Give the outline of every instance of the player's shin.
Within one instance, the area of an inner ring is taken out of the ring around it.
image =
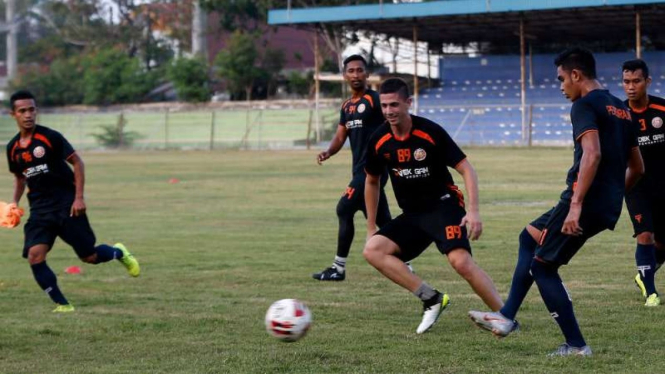
[[[107,262],[112,260],[119,259],[123,257],[122,251],[120,249],[104,244],[102,244],[95,247],[96,255],[96,260],[95,264]]]
[[[534,281],[530,271],[537,243],[531,236],[525,228],[519,236],[519,242],[518,259],[514,273],[508,298],[501,310],[501,314],[513,321],[522,303]]]
[[[35,279],[38,284],[56,304],[65,305],[69,304],[69,303],[60,290],[57,284],[57,280],[56,276],[46,263],[47,262],[40,262],[42,263],[32,264],[31,267],[32,272]]]
[[[577,321],[575,317],[571,298],[560,277],[556,267],[537,261],[533,261],[532,270],[533,276],[548,310],[559,326],[566,340],[567,344],[573,347],[584,347],[586,344],[581,332]]]
[[[649,295],[656,293],[654,281],[654,277],[656,266],[655,246],[652,244],[637,244],[635,255],[637,269],[646,290],[646,294]]]

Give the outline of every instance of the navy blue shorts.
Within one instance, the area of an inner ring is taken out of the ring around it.
[[[50,251],[55,241],[56,237],[59,237],[73,248],[79,258],[83,258],[88,257],[96,253],[95,248],[96,238],[90,226],[87,216],[70,217],[70,209],[63,209],[58,211],[45,213],[32,213],[24,227],[25,239],[23,253],[23,257],[27,259],[29,249],[35,245],[44,244],[48,245]]]
[[[652,192],[642,184],[638,183],[625,197],[627,207],[634,229],[634,237],[644,232],[649,232],[654,233],[655,240],[661,243],[665,240],[665,197],[659,196],[664,192],[656,193]]]
[[[462,219],[466,214],[465,209],[454,199],[450,199],[443,202],[436,203],[432,209],[424,212],[414,212],[404,213],[400,215],[379,230],[376,234],[384,236],[396,243],[400,249],[399,258],[404,261],[409,261],[419,256],[433,241],[441,253],[447,255],[450,251],[460,248],[472,252],[467,235],[466,227],[460,225]]]
[[[582,236],[573,236],[567,235],[561,232],[565,220],[569,211],[569,205],[560,202],[559,204],[529,224],[541,231],[541,236],[538,241],[538,246],[535,252],[535,257],[546,262],[561,265],[567,264],[588,239],[609,228],[605,222],[605,217],[585,210],[583,206],[579,224],[583,231]]]
[[[362,211],[366,218],[367,215],[364,197],[364,193],[366,174],[362,173],[353,177],[337,205],[337,214],[341,216],[353,215],[358,211]],[[382,179],[379,198],[376,222],[380,228],[391,220],[391,216],[385,192],[383,187],[386,181]]]

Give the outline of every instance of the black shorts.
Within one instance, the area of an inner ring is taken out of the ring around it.
[[[471,248],[467,235],[466,227],[460,225],[462,219],[467,213],[454,198],[438,203],[429,211],[404,213],[400,215],[379,230],[376,234],[384,236],[396,243],[400,249],[399,258],[404,261],[409,261],[417,257],[434,241],[441,254],[446,254],[455,249],[461,248],[471,252]]]
[[[583,206],[579,224],[583,231],[582,236],[573,236],[567,235],[561,232],[565,220],[569,211],[569,205],[560,202],[559,204],[529,224],[542,232],[535,253],[535,257],[546,262],[561,265],[567,264],[587,240],[604,230],[609,228],[605,222],[605,217],[595,213],[586,211]]]
[[[96,240],[94,233],[91,228],[88,219],[86,215],[71,218],[69,209],[63,209],[58,211],[45,213],[32,213],[24,227],[25,239],[23,253],[23,257],[27,259],[29,249],[35,245],[44,244],[48,245],[50,250],[54,243],[56,237],[59,237],[73,248],[79,258],[83,258],[88,257],[96,253],[94,248]]]
[[[363,172],[353,177],[337,205],[337,214],[341,216],[353,215],[358,211],[362,211],[366,218],[367,215],[364,197],[364,192],[366,176]],[[383,187],[385,184],[385,180],[382,180],[380,191],[377,214],[376,222],[379,227],[383,226],[391,220],[391,216],[385,192]]]
[[[626,203],[633,226],[634,230],[634,237],[644,232],[649,232],[654,233],[655,240],[661,243],[665,240],[665,197],[661,197],[656,193],[650,192],[647,188],[639,184],[632,190],[626,194]]]

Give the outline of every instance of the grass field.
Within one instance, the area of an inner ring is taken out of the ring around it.
[[[142,277],[131,279],[117,262],[96,266],[79,263],[72,250],[57,242],[47,261],[59,276],[59,285],[77,309],[72,315],[53,315],[51,303],[34,282],[27,263],[21,258],[22,230],[0,230],[0,316],[0,373],[657,373],[663,371],[662,338],[665,334],[665,307],[646,309],[632,281],[635,272],[633,240],[627,217],[623,216],[615,232],[606,232],[591,240],[561,273],[572,294],[582,329],[595,354],[590,358],[549,359],[544,356],[563,341],[534,286],[518,316],[523,330],[500,341],[474,327],[466,316],[467,310],[486,308],[433,247],[413,262],[418,274],[451,296],[452,304],[432,330],[421,336],[414,334],[421,317],[421,304],[416,298],[384,278],[361,258],[365,220],[357,216],[357,234],[344,283],[319,283],[309,276],[332,262],[336,238],[335,206],[350,177],[350,155],[347,150],[319,168],[314,161],[316,152],[223,152],[82,153],[87,167],[87,200],[91,222],[100,242],[124,241],[142,263]],[[501,294],[506,297],[516,258],[518,235],[524,225],[555,204],[573,155],[570,149],[501,149],[467,149],[479,173],[484,234],[473,246],[476,259],[494,279]],[[267,335],[262,321],[269,304],[280,298],[299,298],[307,303],[315,319],[310,333],[301,341],[287,345]],[[10,174],[0,174],[0,198],[10,199],[12,184]],[[63,270],[69,265],[82,265],[83,275],[66,275]],[[398,210],[390,191],[393,215]],[[168,184],[170,178],[179,178],[179,184]]]
[[[293,148],[294,142],[303,142],[308,136],[308,124],[310,111],[306,109],[275,109],[253,110],[249,114],[244,110],[215,110],[214,114],[209,110],[178,112],[147,112],[129,111],[124,113],[125,131],[132,132],[138,135],[133,147],[140,149],[156,149],[175,148],[208,149],[212,137],[215,149],[234,148],[268,149],[273,148]],[[87,113],[41,114],[39,118],[40,123],[63,133],[77,149],[92,149],[101,147],[93,135],[103,133],[103,126],[116,126],[120,113]],[[17,133],[15,121],[10,116],[1,116],[0,121],[0,139],[5,142]],[[322,126],[329,128],[339,119],[335,109],[323,109],[319,112],[322,119]],[[314,128],[309,134],[311,140],[315,137]]]

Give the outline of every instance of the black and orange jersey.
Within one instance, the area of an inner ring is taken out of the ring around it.
[[[349,99],[344,102],[341,107],[339,125],[347,127],[346,128],[351,147],[353,160],[352,170],[354,176],[360,173],[364,173],[364,169],[366,161],[365,151],[367,142],[374,131],[382,125],[385,120],[382,114],[379,99],[379,94],[375,91],[368,89],[362,97]]]
[[[628,160],[633,147],[637,147],[637,140],[632,124],[630,112],[621,100],[611,94],[606,90],[597,89],[590,92],[585,96],[575,101],[571,109],[571,119],[573,128],[574,148],[574,162],[568,173],[566,182],[567,187],[561,196],[562,202],[569,204],[576,186],[583,150],[581,144],[581,137],[589,132],[597,132],[600,142],[601,160],[593,181],[585,197],[582,208],[602,213],[608,227],[613,228],[619,217],[622,208],[625,186],[625,175]]]
[[[394,135],[390,126],[383,126],[371,136],[367,149],[367,163],[365,169],[368,174],[379,175],[387,168],[398,204],[403,211],[423,211],[431,208],[439,201],[450,199],[456,199],[463,207],[463,196],[454,183],[448,168],[456,166],[467,157],[443,128],[434,122],[411,114],[413,125],[409,135],[404,138],[399,138]]]
[[[665,187],[665,129],[664,125],[665,115],[665,99],[658,97],[649,95],[647,107],[640,109],[629,107],[637,136],[645,167],[645,174],[639,183],[644,185],[651,191],[661,193]],[[629,105],[627,100],[625,105]]]
[[[71,168],[67,165],[66,160],[76,152],[66,139],[58,132],[43,126],[36,125],[29,143],[21,146],[19,133],[7,144],[7,157],[10,172],[18,175],[22,175],[27,179],[28,195],[31,212],[48,212],[71,207],[75,194],[74,174]]]

